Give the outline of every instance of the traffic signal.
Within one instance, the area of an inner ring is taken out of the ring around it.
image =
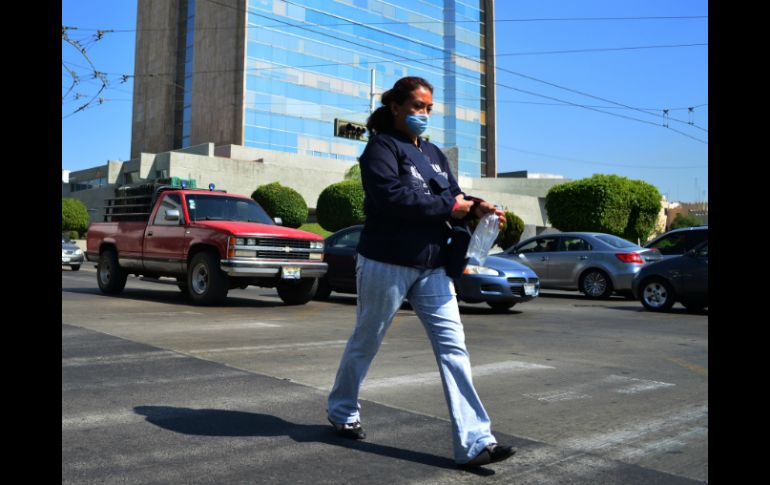
[[[364,124],[340,119],[335,119],[335,136],[356,140],[365,141],[366,128]]]

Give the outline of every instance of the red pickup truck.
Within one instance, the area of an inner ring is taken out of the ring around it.
[[[230,289],[253,285],[276,288],[281,299],[289,305],[305,304],[314,296],[318,279],[326,273],[328,265],[323,262],[323,238],[316,234],[280,226],[252,198],[209,189],[192,189],[147,183],[138,186],[117,188],[115,197],[106,201],[104,222],[92,223],[88,229],[86,258],[90,261],[97,261],[97,283],[103,294],[117,294],[123,290],[129,274],[148,277],[176,277],[179,289],[188,294],[194,303],[204,305],[222,303]]]

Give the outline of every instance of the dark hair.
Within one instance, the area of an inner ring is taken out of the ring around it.
[[[382,106],[375,110],[368,119],[366,126],[369,131],[370,135],[386,132],[394,129],[394,119],[390,109],[390,104],[393,102],[400,104],[404,103],[411,95],[411,93],[420,87],[424,87],[433,93],[433,86],[427,81],[420,77],[403,77],[397,81],[391,89],[386,91],[382,95],[381,100]]]

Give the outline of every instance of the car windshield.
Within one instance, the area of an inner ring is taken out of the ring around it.
[[[185,198],[191,221],[218,220],[252,222],[267,224],[274,224],[274,222],[261,206],[251,199],[232,197],[192,194],[187,194]]]
[[[636,244],[624,239],[611,235],[597,235],[595,238],[607,244],[616,248],[625,248],[636,247]]]

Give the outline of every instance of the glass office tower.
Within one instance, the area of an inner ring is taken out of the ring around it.
[[[216,0],[139,0],[132,129],[132,159],[143,150],[156,153],[203,143],[242,145],[328,159],[355,161],[365,147],[363,142],[335,135],[335,120],[364,124],[370,113],[372,70],[375,78],[375,107],[379,107],[381,94],[403,76],[422,76],[434,86],[434,110],[427,136],[442,149],[457,148],[459,174],[473,176],[494,176],[494,95],[493,0]]]
[[[376,106],[380,106],[380,94],[403,76],[425,77],[434,87],[434,109],[428,134],[431,140],[441,148],[458,147],[460,174],[478,177],[486,173],[486,135],[487,119],[485,35],[486,18],[483,2],[468,0],[248,0],[244,145],[353,161],[363,150],[363,142],[333,136],[335,118],[364,124],[370,112],[370,90],[371,70],[375,71]]]

